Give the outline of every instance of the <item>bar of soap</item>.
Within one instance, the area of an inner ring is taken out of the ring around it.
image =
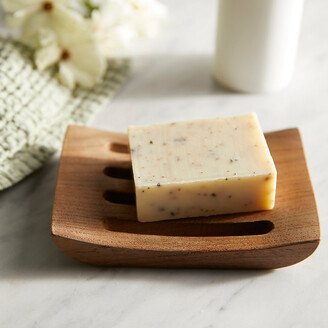
[[[147,126],[135,126],[129,127],[128,132],[136,194],[137,215],[139,221],[146,222],[232,213],[273,209],[275,201],[276,181],[277,174],[275,166],[258,120],[256,114],[252,113],[247,115],[230,117],[198,120]]]

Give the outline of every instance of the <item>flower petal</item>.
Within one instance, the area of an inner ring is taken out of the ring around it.
[[[96,45],[95,42],[90,42],[88,43],[82,43],[73,47],[69,47],[69,51],[71,55],[70,61],[72,65],[77,72],[77,76],[78,75],[82,77],[76,80],[80,80],[80,84],[84,86],[87,84],[93,85],[98,82],[104,73],[106,66],[106,62]],[[88,81],[85,81],[85,76]],[[79,73],[83,71],[83,74]]]
[[[72,10],[68,10],[65,6],[58,4],[56,8],[50,17],[51,21],[51,27],[56,33],[60,43],[67,43],[71,44],[72,42],[79,43],[86,40],[86,39],[90,40],[92,39],[92,35],[90,31],[90,25],[88,21],[78,13]]]
[[[6,12],[13,13],[22,9],[26,9],[31,6],[35,6],[36,5],[41,6],[43,0],[2,0],[1,3],[3,7]]]
[[[39,6],[35,5],[31,5],[31,6],[26,7],[18,10],[12,13],[7,14],[6,17],[6,24],[10,27],[17,27],[21,26],[24,22],[25,20],[38,11]]]
[[[39,36],[40,28],[43,27],[47,27],[49,26],[48,15],[40,11],[38,11],[26,18],[22,25],[21,32],[20,40],[24,43],[30,46],[35,48],[39,46]]]
[[[56,45],[58,44],[50,44],[50,45],[37,49],[35,53],[35,63],[37,67],[39,70],[43,70],[59,61],[61,53],[61,49]]]
[[[136,38],[136,34],[134,29],[132,28],[130,24],[126,24],[113,28],[108,32],[100,33],[96,34],[98,44],[102,53],[102,55],[108,58],[111,58],[119,56],[126,56],[129,49],[133,43]]]
[[[59,80],[62,84],[70,89],[74,89],[75,85],[75,78],[74,73],[71,69],[69,64],[64,62],[63,62],[59,64],[58,78]]]
[[[57,38],[55,32],[49,28],[45,27],[44,27],[40,29],[38,35],[39,44],[42,48],[43,47],[47,46],[51,44],[57,43]]]
[[[138,32],[140,36],[145,37],[153,37],[157,35],[162,23],[166,20],[167,12],[166,8],[163,4],[156,0],[132,0],[131,4],[135,12],[132,19]]]

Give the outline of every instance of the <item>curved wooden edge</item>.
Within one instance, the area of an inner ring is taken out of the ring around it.
[[[53,240],[60,250],[68,256],[82,263],[102,266],[125,267],[173,268],[243,269],[275,269],[293,265],[302,261],[308,257],[315,251],[321,240],[315,240],[287,245],[253,250],[194,252],[176,252],[141,250],[135,250],[102,246],[74,240],[54,235],[52,235]]]

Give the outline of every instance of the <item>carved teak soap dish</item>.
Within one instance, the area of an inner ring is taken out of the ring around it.
[[[278,171],[276,205],[273,210],[256,212],[147,223],[141,223],[137,221],[131,164],[126,135],[77,126],[70,126],[67,131],[60,161],[52,219],[52,233],[54,241],[64,253],[82,262],[99,265],[148,267],[245,268],[272,269],[294,264],[304,259],[314,252],[319,243],[319,221],[313,192],[307,168],[300,136],[296,128],[264,134]]]

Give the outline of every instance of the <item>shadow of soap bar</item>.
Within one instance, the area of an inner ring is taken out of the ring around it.
[[[272,209],[274,207],[277,175],[275,166],[258,120],[256,114],[252,113],[247,115],[230,117],[180,122],[146,126],[131,126],[128,131],[136,193],[137,216],[139,221],[146,222],[233,213]]]

